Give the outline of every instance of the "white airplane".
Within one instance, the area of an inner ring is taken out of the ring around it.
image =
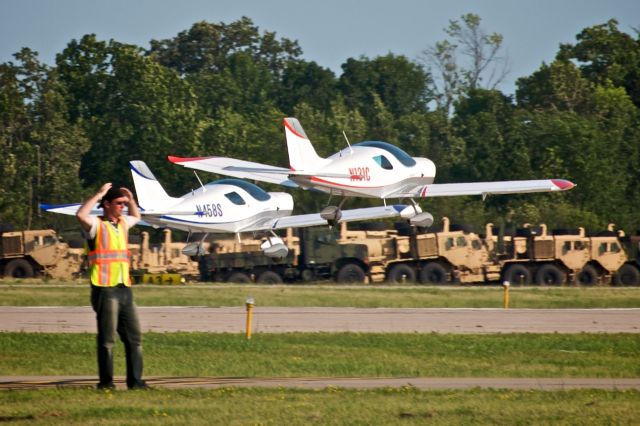
[[[412,157],[396,146],[380,141],[367,141],[351,145],[327,158],[319,157],[297,118],[284,118],[284,124],[290,164],[290,169],[224,157],[207,157],[185,158],[169,156],[171,162],[190,168],[241,178],[279,184],[289,187],[313,188],[329,194],[347,197],[379,198],[384,200],[391,199],[408,198],[416,208],[409,222],[419,226],[430,226],[433,221],[432,215],[417,208],[414,198],[472,195],[507,194],[564,191],[575,187],[572,182],[562,179],[527,180],[434,184],[436,165],[427,158]],[[339,206],[328,206],[319,214],[330,223],[341,218],[343,198]]]
[[[262,247],[264,254],[273,257],[284,257],[288,251],[280,238],[275,235],[272,231],[292,227],[302,227],[326,225],[327,221],[318,214],[291,215],[293,208],[293,200],[290,194],[279,192],[267,192],[252,183],[236,179],[224,179],[207,184],[178,198],[169,196],[145,163],[141,161],[131,161],[130,165],[136,192],[144,224],[156,227],[168,227],[190,232],[219,233],[234,233],[264,231],[270,231]],[[412,206],[395,205],[391,206],[345,210],[340,221],[344,222],[399,217],[407,217],[412,214]],[[46,211],[74,216],[81,204],[49,205],[44,204],[40,207]],[[201,242],[185,246],[185,253],[190,255],[203,254]],[[91,213],[99,216],[103,211],[96,206]]]

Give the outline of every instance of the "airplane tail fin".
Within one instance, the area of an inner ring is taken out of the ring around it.
[[[175,205],[180,202],[180,198],[170,197],[150,170],[144,161],[135,160],[130,162],[131,171],[137,196],[139,206],[144,210],[152,211],[155,210],[165,210],[170,207]]]
[[[285,131],[289,157],[290,166],[293,171],[308,171],[316,168],[323,163],[323,159],[318,156],[303,128],[300,123],[296,118],[289,117],[284,119]]]

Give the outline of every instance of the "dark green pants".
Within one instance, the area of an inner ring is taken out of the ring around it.
[[[97,353],[99,372],[99,386],[113,386],[113,351],[117,332],[125,348],[127,372],[127,387],[132,388],[145,385],[142,379],[143,362],[142,351],[142,334],[137,311],[133,298],[132,288],[122,285],[115,287],[100,287],[91,285],[91,301],[93,309],[96,313],[98,334],[97,335]]]

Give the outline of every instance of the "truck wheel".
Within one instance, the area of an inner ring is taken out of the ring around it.
[[[24,259],[14,259],[7,263],[4,270],[4,275],[9,277],[16,278],[32,278],[34,275],[34,271],[33,267],[30,262]]]
[[[630,285],[636,285],[640,284],[640,271],[634,266],[630,264],[623,264],[615,275],[614,280],[614,285],[621,285],[625,286]]]
[[[348,263],[340,268],[336,275],[336,281],[342,283],[364,283],[366,275],[363,269],[359,265],[352,263]]]
[[[392,266],[390,270],[387,275],[387,282],[393,284],[403,284],[405,283],[410,284],[415,283],[416,279],[416,275],[414,270],[409,266],[405,264],[397,264]]]
[[[587,265],[577,274],[577,280],[578,284],[583,285],[596,285],[598,280],[598,273],[595,267],[591,265]]]
[[[275,272],[270,270],[266,270],[259,275],[257,279],[257,282],[263,284],[279,284],[283,283],[283,280],[280,275]]]
[[[531,284],[531,274],[529,270],[524,266],[519,264],[515,264],[508,266],[503,275],[503,280],[508,281],[512,284],[521,285],[527,285]]]
[[[420,282],[423,284],[446,284],[448,280],[447,277],[447,272],[445,268],[439,263],[432,262],[426,264],[421,268],[420,275]]]
[[[227,281],[227,282],[234,283],[251,283],[252,281],[251,279],[246,273],[242,272],[233,272],[228,276]]]
[[[560,285],[566,282],[566,274],[559,268],[555,265],[551,264],[545,264],[537,271],[536,276],[536,284],[541,285]]]

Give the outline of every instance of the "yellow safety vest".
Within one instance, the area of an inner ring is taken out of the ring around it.
[[[89,242],[88,254],[88,258],[90,269],[90,280],[92,285],[104,287],[111,287],[122,283],[127,286],[131,285],[129,273],[129,261],[130,253],[128,249],[128,225],[125,218],[121,217],[116,228],[108,221],[100,216],[95,239]]]

